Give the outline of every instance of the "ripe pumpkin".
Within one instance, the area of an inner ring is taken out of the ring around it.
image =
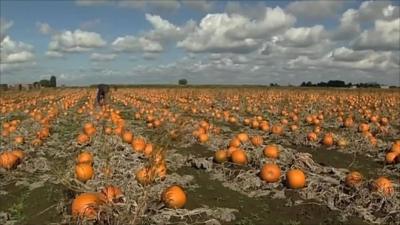
[[[208,141],[209,139],[209,138],[208,134],[204,133],[202,134],[200,134],[198,140],[199,138],[200,143],[204,143]]]
[[[235,137],[235,138],[232,139],[229,143],[229,147],[236,147],[236,148],[240,146],[241,144],[241,143],[240,139]]]
[[[84,193],[79,195],[73,200],[71,208],[73,217],[78,218],[76,217],[88,219],[89,220],[93,220],[97,218],[98,209],[100,205],[104,203],[104,197],[100,195],[102,194],[96,193]]]
[[[307,140],[314,142],[317,141],[317,134],[314,132],[309,132],[307,135]]]
[[[261,179],[269,183],[273,183],[279,181],[281,173],[281,171],[278,165],[271,163],[265,163],[260,172],[260,175]]]
[[[14,149],[16,150],[12,150],[11,153],[18,157],[20,163],[22,160],[25,156],[25,152],[19,149]]]
[[[254,146],[258,147],[259,146],[263,143],[263,139],[262,136],[258,135],[251,137],[251,142]]]
[[[151,143],[147,143],[145,146],[144,150],[143,152],[146,157],[150,157],[152,155],[153,151],[153,145]]]
[[[334,143],[333,135],[331,133],[327,133],[323,138],[323,141],[322,141],[324,145],[328,146],[332,146]]]
[[[16,138],[15,136],[14,142],[17,144],[23,144],[24,142],[24,137],[22,136],[17,136]]]
[[[279,135],[283,134],[283,126],[279,124],[274,124],[276,125],[273,125],[271,129],[272,133],[272,134]]]
[[[347,175],[345,179],[345,183],[348,187],[352,187],[353,188],[358,187],[362,184],[363,180],[363,178],[362,174],[356,171],[352,171]]]
[[[372,190],[377,192],[381,193],[386,196],[391,196],[394,192],[394,188],[391,180],[385,177],[379,177],[379,178],[374,181],[373,180],[372,186]]]
[[[227,150],[217,150],[214,155],[214,161],[220,163],[222,163],[227,161],[228,155]]]
[[[109,203],[117,203],[122,201],[123,193],[120,188],[117,187],[113,185],[111,185],[104,187],[101,191],[101,193],[104,197]]]
[[[8,151],[0,154],[0,167],[7,169],[11,169],[15,167],[18,164],[19,160],[18,156],[17,156],[9,151]]]
[[[163,202],[165,203],[167,207],[172,208],[181,208],[186,204],[187,198],[186,194],[183,189],[183,188],[177,185],[174,185],[169,187],[163,192],[161,197]]]
[[[394,164],[396,162],[396,158],[397,158],[399,154],[395,152],[389,152],[387,153],[386,154],[385,159],[386,163],[390,164]]]
[[[302,170],[296,169],[292,169],[287,172],[286,176],[287,182],[287,186],[288,184],[289,188],[296,189],[302,188],[304,187],[306,182],[306,178],[304,173]]]
[[[135,177],[136,181],[143,185],[147,185],[147,184],[151,183],[152,179],[151,172],[148,168],[144,167],[136,172]]]
[[[237,136],[237,138],[241,141],[239,142],[244,143],[248,141],[249,140],[249,136],[245,133],[239,133]]]
[[[85,134],[82,133],[78,135],[77,140],[78,144],[82,144],[81,145],[86,143],[89,142],[90,139],[89,136],[88,136]]]
[[[84,163],[93,164],[93,156],[91,152],[85,151],[81,153],[80,153],[77,158],[76,161],[77,164]]]
[[[231,154],[231,158],[232,162],[236,164],[243,165],[247,164],[248,158],[247,160],[247,155],[245,151],[240,149],[238,149],[234,151]]]
[[[80,163],[75,166],[75,174],[77,179],[83,182],[85,182],[89,180],[93,177],[94,173],[93,167],[89,164],[85,163]]]
[[[273,144],[269,144],[271,145],[267,145],[264,149],[263,152],[264,156],[265,156],[269,158],[275,159],[279,157],[279,150],[278,146],[277,146]]]
[[[361,133],[369,131],[370,128],[368,124],[366,123],[361,123],[359,126],[358,130],[360,131],[358,132],[363,132]]]
[[[143,152],[146,146],[145,140],[142,138],[135,138],[132,142],[132,147],[134,151],[139,152]]]
[[[134,136],[132,132],[128,131],[125,131],[123,134],[122,138],[123,142],[130,144],[132,141]]]

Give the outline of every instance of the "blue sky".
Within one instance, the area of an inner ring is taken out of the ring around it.
[[[399,85],[400,39],[399,1],[314,1],[310,2],[266,1],[132,1],[106,0],[48,1],[1,1],[1,83],[30,83],[56,74],[60,84],[83,85],[102,82],[111,83],[175,83],[180,78],[187,78],[190,83],[268,84],[272,82],[282,84],[295,84],[310,80],[315,82],[340,79],[352,82],[375,82]]]

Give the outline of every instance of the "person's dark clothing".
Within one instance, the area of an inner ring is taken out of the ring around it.
[[[105,84],[99,84],[98,87],[97,97],[96,98],[97,104],[102,105],[103,105],[106,98],[106,96],[109,90],[109,86]]]

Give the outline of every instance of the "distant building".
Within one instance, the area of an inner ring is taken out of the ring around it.
[[[384,89],[389,89],[390,87],[386,85],[383,85],[379,88]]]
[[[34,85],[32,84],[17,84],[10,86],[10,89],[17,90],[30,90],[34,88]]]

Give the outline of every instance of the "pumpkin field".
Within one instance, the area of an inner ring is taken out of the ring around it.
[[[258,225],[337,225],[400,224],[400,92],[395,89],[345,89],[238,87],[138,87],[111,89],[107,104],[101,107],[96,104],[96,88],[71,88],[22,91],[2,91],[0,99],[0,224],[113,224],[130,224],[134,225],[155,224]]]

